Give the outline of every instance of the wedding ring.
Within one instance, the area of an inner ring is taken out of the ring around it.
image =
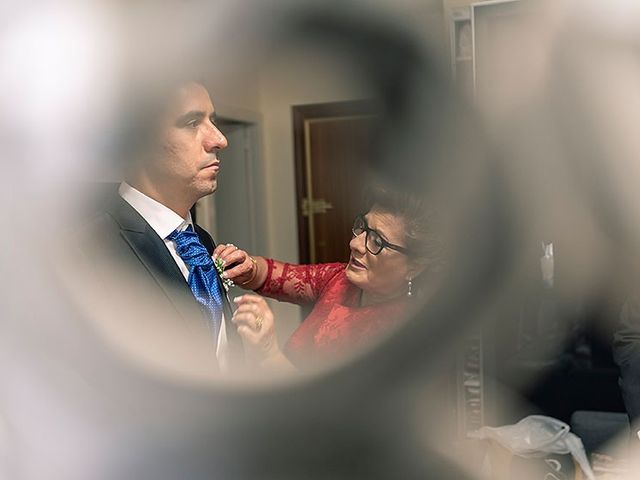
[[[261,316],[256,317],[255,328],[256,331],[260,331],[263,325],[263,317]]]

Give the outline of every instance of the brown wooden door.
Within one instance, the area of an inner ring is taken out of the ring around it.
[[[347,262],[349,257],[349,242],[351,238],[351,228],[354,217],[365,209],[364,191],[370,179],[369,166],[372,155],[374,117],[370,105],[365,102],[342,102],[338,103],[293,107],[294,127],[300,256],[303,263]]]

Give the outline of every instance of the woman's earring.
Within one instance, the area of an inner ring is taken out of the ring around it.
[[[412,281],[411,278],[408,282],[408,286],[407,297],[411,297],[412,295]]]

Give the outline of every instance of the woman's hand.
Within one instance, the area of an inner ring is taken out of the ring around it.
[[[213,252],[213,258],[215,262],[218,259],[223,262],[224,270],[223,277],[232,281],[237,285],[243,287],[253,286],[258,274],[258,266],[256,260],[250,256],[247,252],[236,247],[232,244],[219,244]],[[232,268],[227,267],[232,266]]]
[[[282,356],[276,337],[273,313],[263,298],[258,295],[247,294],[234,299],[234,303],[238,306],[233,316],[232,320],[237,326],[237,330],[243,340],[245,347],[245,351],[250,358],[259,363]]]

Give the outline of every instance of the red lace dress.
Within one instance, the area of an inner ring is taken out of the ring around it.
[[[348,281],[345,271],[346,265],[338,263],[311,265],[294,265],[267,259],[268,272],[265,284],[256,292],[264,296],[301,305],[313,305],[312,311],[286,343],[284,353],[293,364],[301,368],[345,356],[361,345],[365,345],[397,323],[403,316],[407,302],[402,298],[373,306],[359,307],[362,291]]]

